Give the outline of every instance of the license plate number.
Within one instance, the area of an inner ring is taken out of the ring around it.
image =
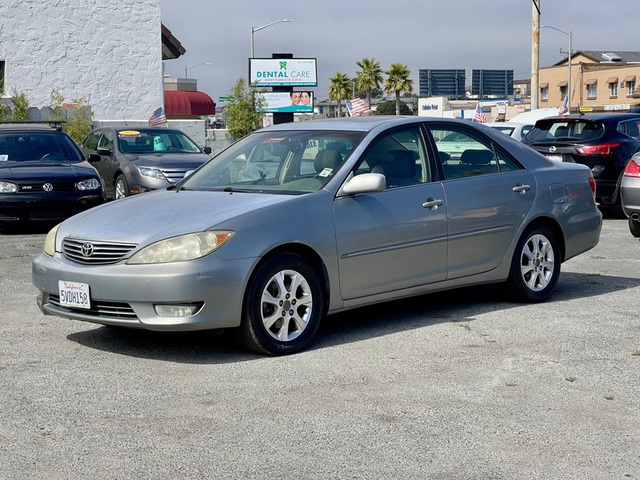
[[[553,161],[557,161],[562,162],[563,160],[563,156],[561,155],[545,155],[547,158]]]
[[[59,297],[61,306],[87,309],[91,308],[90,296],[89,293],[89,285],[84,283],[61,281],[59,281]]]

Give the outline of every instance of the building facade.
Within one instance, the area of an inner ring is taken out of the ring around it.
[[[48,2],[33,0],[1,0],[0,5],[0,90],[4,105],[16,93],[24,93],[31,107],[43,108],[51,105],[53,91],[63,97],[66,103],[73,104],[74,100],[82,100],[92,108],[95,119],[147,119],[154,110],[163,105],[163,89],[161,17],[160,0],[104,0],[100,2],[71,2],[59,0]]]

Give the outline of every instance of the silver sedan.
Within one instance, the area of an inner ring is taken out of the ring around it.
[[[475,284],[503,282],[516,301],[540,302],[548,298],[558,281],[561,263],[597,245],[603,220],[594,200],[595,185],[588,166],[550,161],[525,145],[489,127],[453,119],[375,116],[282,124],[254,132],[228,148],[177,185],[97,207],[61,223],[47,235],[43,252],[33,261],[33,284],[39,289],[38,304],[44,314],[101,324],[164,331],[234,329],[247,348],[273,355],[296,352],[309,345],[325,315],[365,305]],[[453,134],[463,137],[468,148],[454,159],[438,152],[436,139]]]

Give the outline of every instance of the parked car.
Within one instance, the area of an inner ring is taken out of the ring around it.
[[[104,199],[103,187],[97,171],[90,163],[99,160],[99,155],[85,156],[72,139],[62,131],[61,123],[44,124],[26,123],[4,123],[0,125],[0,224],[23,222],[59,222],[75,214],[102,203]]]
[[[621,195],[622,207],[625,214],[628,218],[630,232],[635,237],[640,237],[640,153],[634,155],[627,164],[622,177],[620,189]]]
[[[603,220],[594,200],[594,183],[590,170],[582,165],[550,161],[528,147],[488,127],[454,119],[373,116],[286,123],[259,130],[238,141],[174,186],[104,205],[63,222],[47,234],[43,251],[33,262],[33,282],[39,291],[37,303],[44,314],[114,326],[170,331],[234,328],[244,345],[260,353],[277,355],[296,352],[310,344],[324,315],[388,300],[481,283],[502,282],[515,299],[536,303],[549,298],[558,280],[561,263],[597,245]],[[441,156],[434,139],[454,132],[473,139],[474,148],[461,153],[462,162],[448,164]]]
[[[110,126],[97,128],[90,132],[80,145],[86,154],[97,154],[102,158],[95,165],[105,183],[108,199],[117,199],[144,192],[170,186],[181,180],[187,172],[194,170],[210,158],[211,151],[210,147],[201,148],[189,137],[178,129],[159,127]]]
[[[514,122],[508,121],[510,122],[489,122],[484,125],[486,125],[496,129],[507,135],[512,137],[520,141],[524,138],[529,131],[534,127],[534,123],[526,123]]]
[[[591,169],[596,182],[596,199],[600,205],[618,217],[623,215],[620,199],[619,187],[626,164],[633,155],[640,150],[639,130],[640,114],[628,113],[598,113],[547,118],[539,121],[522,141],[552,160],[585,164]]]

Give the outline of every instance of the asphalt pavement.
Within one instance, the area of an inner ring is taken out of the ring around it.
[[[509,303],[498,285],[469,288],[354,310],[327,318],[312,348],[295,355],[277,358],[256,356],[241,349],[230,336],[207,333],[169,334],[116,329],[42,315],[36,306],[29,264],[42,248],[43,231],[0,232],[0,479],[273,479],[640,479],[640,242],[629,234],[626,221],[606,219],[599,246],[565,264],[555,292],[547,303],[531,305]]]

